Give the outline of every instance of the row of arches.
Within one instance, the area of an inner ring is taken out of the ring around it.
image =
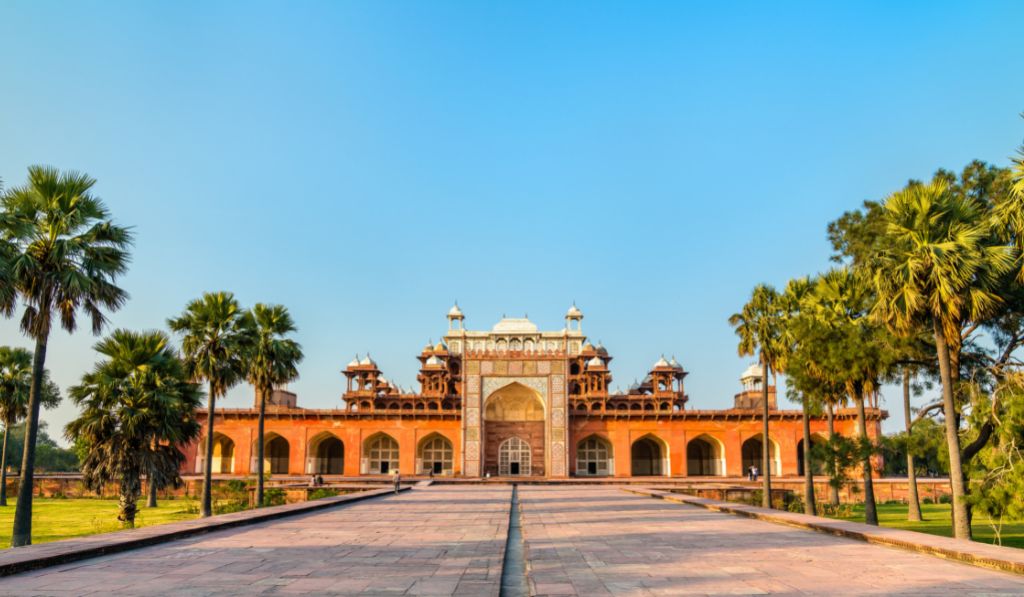
[[[706,433],[689,440],[686,447],[686,468],[688,476],[726,476],[727,468],[724,444],[718,439]],[[648,434],[634,441],[630,448],[630,473],[634,476],[660,476],[670,474],[668,445],[656,435]],[[576,476],[612,476],[615,472],[614,451],[611,442],[595,433],[578,442],[576,452]],[[325,431],[310,440],[305,473],[339,475],[344,473],[345,447],[341,439]],[[400,455],[399,443],[387,433],[379,432],[364,440],[360,465],[360,474],[389,474],[399,467]],[[438,433],[433,433],[420,440],[417,447],[416,472],[450,476],[454,470],[455,453],[451,440]],[[499,446],[499,476],[529,475],[532,468],[530,444],[522,438],[511,437]],[[272,474],[289,474],[291,446],[285,438],[271,431],[265,435],[264,470]],[[213,473],[236,474],[235,442],[223,434],[215,433],[211,468]],[[741,470],[745,473],[752,465],[762,469],[762,435],[746,439],[741,446]],[[779,444],[770,439],[769,448],[774,475],[782,474]],[[797,445],[798,475],[804,475],[803,457],[804,445],[802,438]],[[196,460],[196,472],[202,472],[204,443],[200,442],[199,456]],[[250,472],[257,469],[255,443],[251,451]],[[816,463],[814,475],[824,474],[820,463]],[[819,436],[814,436],[812,445],[825,441]]]
[[[344,475],[345,447],[341,439],[328,432],[324,432],[310,439],[305,474]],[[397,440],[383,431],[364,439],[360,465],[360,474],[389,474],[398,469],[400,450]],[[455,456],[452,441],[438,433],[432,433],[420,440],[417,447],[417,472],[422,473],[432,472],[438,475],[453,474]],[[288,474],[291,452],[292,447],[286,438],[274,432],[268,432],[264,439],[264,470],[272,474]],[[232,474],[242,472],[236,469],[235,442],[226,435],[214,432],[211,471],[216,474]],[[200,473],[204,464],[205,444],[201,440],[196,461],[196,472]],[[251,451],[250,472],[257,470],[257,446],[254,441]]]
[[[690,440],[686,447],[686,468],[688,476],[726,476],[728,471],[725,454],[726,450],[722,441],[710,435],[702,434]],[[630,451],[630,475],[635,476],[660,476],[669,474],[670,468],[668,446],[662,439],[652,433],[633,441]],[[576,460],[576,476],[608,476],[614,474],[614,455],[611,443],[601,436],[591,435],[577,443]],[[751,467],[763,468],[763,436],[759,434],[744,441],[741,447],[741,466],[744,473]],[[772,474],[781,475],[781,455],[777,442],[769,439],[769,458],[772,464]],[[803,456],[804,442],[801,438],[797,446],[798,475],[804,476]],[[817,475],[824,474],[823,466],[817,461],[813,473]],[[819,436],[813,436],[812,441],[813,446],[825,440]]]
[[[638,413],[647,412],[670,412],[677,413],[682,411],[683,407],[682,401],[638,401],[634,400],[604,403],[604,401],[594,401],[578,400],[573,402],[572,408],[578,412],[593,412],[597,413],[606,412]]]

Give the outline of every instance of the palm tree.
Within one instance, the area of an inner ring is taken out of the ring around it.
[[[906,451],[908,482],[908,521],[923,521],[918,492],[914,456],[912,436],[911,392],[912,380],[914,373],[911,367],[904,365],[902,369],[902,384],[905,427],[907,443]]]
[[[214,438],[214,423],[216,399],[225,395],[228,390],[242,380],[245,370],[243,358],[248,340],[244,324],[244,312],[231,292],[206,293],[199,299],[191,301],[181,316],[167,320],[170,329],[183,335],[182,348],[186,370],[193,381],[205,381],[208,385],[208,400],[204,463],[204,479],[201,504],[201,517],[212,516],[212,458]]]
[[[69,389],[72,399],[82,410],[78,418],[67,425],[65,434],[69,440],[86,444],[89,449],[81,465],[85,486],[98,491],[107,483],[118,483],[120,495],[118,518],[127,529],[134,527],[143,471],[155,475],[158,486],[181,482],[178,472],[185,459],[178,446],[196,438],[201,430],[194,415],[201,402],[201,393],[197,385],[189,381],[184,367],[163,331],[137,332],[116,329],[112,334],[95,345],[95,350],[107,358],[82,377],[82,383]]]
[[[0,420],[4,425],[2,445],[0,452],[0,506],[7,506],[7,458],[8,432],[13,425],[25,417],[27,413],[31,383],[32,353],[26,349],[0,346]],[[44,408],[52,408],[58,406],[61,400],[59,389],[49,378],[48,372],[44,372],[44,380],[41,400]]]
[[[790,280],[781,296],[783,306],[782,335],[781,341],[782,353],[781,371],[788,371],[794,360],[799,360],[801,353],[806,353],[808,348],[802,344],[801,329],[806,318],[802,313],[803,304],[813,288],[813,284],[809,278],[803,277]],[[804,482],[804,502],[805,514],[816,515],[816,505],[813,474],[813,457],[811,453],[812,439],[810,431],[810,418],[814,397],[811,392],[796,388],[802,407],[802,421],[804,448],[803,452]],[[791,376],[788,385],[797,386]]]
[[[264,482],[264,430],[266,401],[273,389],[298,378],[297,366],[303,357],[301,345],[285,336],[297,330],[287,309],[283,306],[258,303],[246,314],[244,325],[251,337],[245,356],[246,378],[256,391],[259,409],[257,439],[257,485],[255,501],[258,507],[263,504]]]
[[[871,460],[872,442],[867,432],[865,399],[877,390],[881,379],[889,370],[894,356],[891,349],[892,343],[884,329],[874,324],[868,316],[868,310],[873,298],[869,286],[848,267],[831,270],[820,276],[812,300],[815,316],[824,326],[824,336],[818,341],[825,375],[832,381],[843,385],[848,396],[852,399],[857,410],[857,422],[864,488],[865,520],[868,524],[879,524],[874,496]]]
[[[60,171],[51,167],[31,166],[27,185],[7,190],[0,201],[0,239],[7,244],[8,258],[4,276],[25,305],[20,328],[35,341],[18,500],[13,524],[12,547],[31,544],[33,484],[36,440],[43,394],[46,351],[54,316],[58,316],[61,327],[71,333],[77,328],[77,312],[82,309],[90,320],[92,332],[97,335],[106,323],[105,310],[115,310],[124,304],[128,294],[114,283],[127,268],[132,237],[128,229],[113,224],[102,201],[90,192],[96,181],[84,174]],[[9,313],[13,307],[8,299],[4,309]]]
[[[878,297],[873,314],[897,333],[908,337],[921,329],[930,329],[934,337],[938,360],[953,499],[954,536],[959,539],[971,540],[959,434],[959,416],[955,397],[954,362],[958,363],[964,326],[969,322],[981,320],[1003,300],[994,289],[999,278],[1015,265],[1015,254],[1010,246],[992,241],[990,222],[985,221],[982,210],[975,200],[951,193],[945,181],[937,180],[927,184],[913,184],[889,197],[884,206],[888,242],[872,264],[874,284]]]
[[[781,359],[782,314],[780,296],[774,288],[766,284],[759,284],[754,288],[751,298],[741,311],[731,316],[728,321],[735,329],[735,333],[739,336],[738,353],[741,357],[757,355],[762,369],[762,432],[763,436],[762,449],[763,477],[762,507],[771,508],[771,486],[768,383],[769,373],[778,370]]]

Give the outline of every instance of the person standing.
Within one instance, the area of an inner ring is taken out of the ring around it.
[[[394,472],[393,480],[394,482],[394,493],[397,494],[399,493],[400,484],[401,480],[400,474],[397,469]]]

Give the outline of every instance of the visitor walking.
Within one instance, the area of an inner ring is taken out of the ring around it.
[[[753,466],[752,469],[752,473],[753,481],[757,483],[759,476],[759,470],[757,466]]]
[[[754,482],[752,481],[756,480],[754,478],[754,465],[753,467],[752,465],[748,467],[747,472],[748,481]]]

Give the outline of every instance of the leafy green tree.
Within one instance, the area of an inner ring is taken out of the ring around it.
[[[849,268],[843,267],[828,271],[819,277],[814,290],[805,303],[805,309],[819,324],[806,333],[805,341],[818,349],[819,375],[833,384],[841,384],[857,409],[857,422],[864,487],[865,519],[868,524],[877,524],[877,514],[874,498],[871,459],[874,446],[867,432],[865,400],[876,393],[882,379],[892,368],[895,358],[892,348],[892,339],[883,326],[877,324],[868,315],[873,299],[870,286]]]
[[[25,306],[20,328],[35,341],[20,485],[12,532],[12,547],[31,544],[33,481],[40,410],[43,400],[46,351],[54,316],[58,316],[61,327],[71,333],[76,329],[79,308],[89,317],[93,334],[99,334],[106,320],[104,311],[118,309],[126,301],[127,293],[116,285],[117,278],[126,271],[132,237],[128,230],[113,223],[102,201],[90,192],[96,181],[83,174],[59,171],[51,167],[33,166],[28,169],[28,184],[7,190],[0,200],[0,239],[6,246],[2,277]],[[7,298],[0,305],[8,313],[13,310],[12,298]]]
[[[875,316],[897,333],[910,336],[923,327],[932,328],[938,360],[949,457],[954,514],[954,534],[956,538],[970,540],[971,532],[959,433],[959,417],[954,387],[959,377],[959,357],[964,339],[963,331],[970,322],[978,322],[993,314],[1002,301],[997,290],[1001,277],[1014,266],[1016,255],[1006,244],[994,241],[980,200],[951,191],[949,184],[941,179],[925,184],[912,184],[891,196],[884,204],[887,242],[870,260],[878,300],[875,307]]]
[[[295,341],[285,336],[298,330],[285,306],[257,303],[244,317],[243,325],[250,337],[244,359],[247,379],[256,391],[259,409],[257,435],[257,477],[256,504],[264,504],[264,424],[267,398],[275,388],[298,378],[298,365],[303,357],[301,346]]]
[[[36,451],[36,470],[40,472],[74,472],[79,471],[79,459],[76,450],[62,447],[48,434],[48,424],[44,421],[40,421],[37,434]],[[19,462],[22,454],[25,434],[25,426],[23,422],[12,425],[8,433],[10,437],[8,448],[10,462]]]
[[[225,395],[228,390],[242,380],[246,371],[244,356],[251,338],[244,325],[244,312],[231,292],[206,293],[199,299],[191,301],[180,316],[167,320],[172,331],[182,334],[182,349],[186,370],[193,381],[205,381],[208,385],[207,421],[203,469],[204,479],[201,503],[201,517],[212,516],[212,458],[214,438],[214,423],[216,399]]]
[[[757,356],[762,368],[762,458],[763,474],[762,507],[771,508],[771,484],[768,383],[769,374],[779,370],[785,353],[783,322],[784,318],[783,305],[779,293],[768,284],[759,284],[754,289],[750,299],[744,306],[740,312],[732,315],[729,320],[739,338],[738,351],[739,356]]]
[[[0,421],[4,426],[2,445],[0,452],[0,506],[7,506],[7,480],[8,440],[12,426],[26,416],[28,408],[32,369],[32,353],[26,349],[0,346]],[[44,380],[41,400],[43,408],[52,408],[58,406],[61,400],[59,389],[49,378],[48,372],[44,370]]]
[[[82,378],[82,383],[70,388],[70,397],[82,409],[79,417],[66,426],[66,437],[73,442],[83,441],[89,448],[81,466],[86,487],[98,491],[107,483],[117,483],[119,487],[119,519],[126,528],[134,527],[143,472],[153,474],[157,485],[163,486],[180,483],[179,469],[186,458],[177,447],[198,437],[200,429],[194,414],[201,403],[201,393],[197,385],[189,381],[183,364],[169,344],[169,337],[162,332],[139,332],[117,330],[96,345],[95,350],[106,358]]]
[[[812,450],[813,443],[810,428],[810,419],[813,413],[820,410],[820,403],[816,390],[815,384],[811,383],[810,368],[812,364],[807,357],[812,348],[803,343],[801,333],[805,317],[802,312],[805,303],[813,288],[813,284],[807,277],[790,280],[780,298],[783,306],[782,336],[781,342],[783,357],[781,361],[789,377],[787,383],[790,387],[790,396],[801,403],[802,413],[802,424],[804,448],[802,456],[804,473],[804,503],[805,513],[809,515],[817,515],[814,487],[814,457]]]

